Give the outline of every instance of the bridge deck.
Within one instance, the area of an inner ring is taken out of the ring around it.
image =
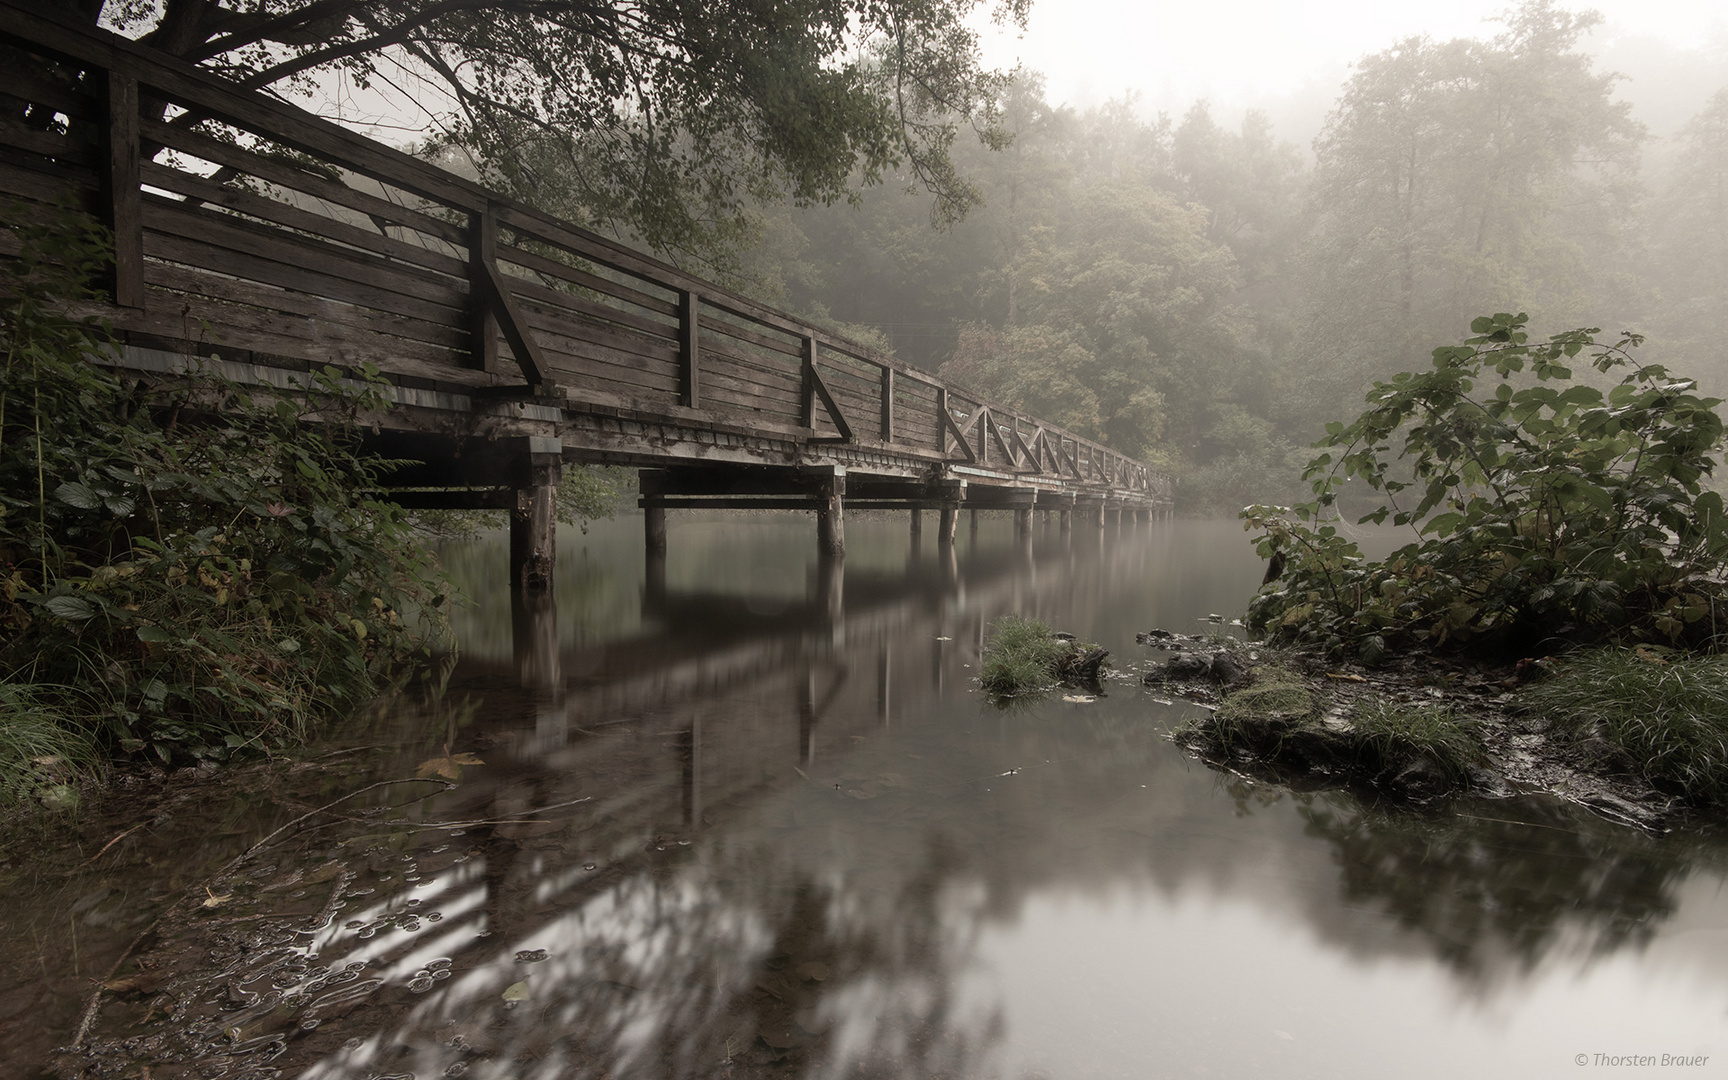
[[[193,362],[218,362],[231,377],[278,383],[314,365],[373,366],[394,384],[390,450],[437,466],[506,436],[544,458],[646,466],[688,465],[826,470],[939,485],[889,493],[913,505],[973,488],[1094,497],[1145,507],[1169,503],[1174,481],[1123,454],[978,395],[302,111],[112,35],[58,23],[0,1],[0,39],[18,50],[0,88],[0,198],[47,205],[71,193],[103,216],[116,233],[111,303],[102,312],[124,336],[126,366],[169,376]],[[415,487],[472,486],[473,479],[422,469]]]

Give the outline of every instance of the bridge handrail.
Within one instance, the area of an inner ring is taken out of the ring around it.
[[[89,164],[116,238],[114,297],[118,308],[144,316],[151,290],[182,287],[171,271],[175,240],[156,237],[178,228],[182,248],[196,244],[210,227],[184,216],[217,205],[233,214],[218,222],[235,252],[313,237],[352,256],[353,290],[365,290],[369,273],[416,275],[390,301],[427,356],[458,355],[463,331],[449,313],[467,307],[476,367],[502,374],[505,344],[526,385],[545,389],[559,381],[542,344],[580,315],[582,359],[618,345],[613,371],[628,371],[644,350],[676,355],[678,407],[703,408],[707,378],[735,397],[797,394],[797,408],[783,401],[783,422],[817,440],[907,448],[951,463],[1151,494],[1169,489],[1170,479],[1098,442],[1049,424],[570,222],[564,221],[425,161],[109,32],[64,23],[0,0],[0,37],[30,53],[54,55],[106,80],[106,100],[87,98],[106,139]],[[376,196],[245,146],[230,145],[172,122],[139,117],[150,97],[385,186]],[[315,202],[313,209],[234,189],[141,151],[156,145],[283,186]],[[10,124],[0,134],[12,150],[44,155],[56,168],[81,162],[78,147]],[[23,72],[5,96],[73,109],[49,80]],[[250,311],[260,303],[234,266],[201,266],[227,285],[222,300]],[[703,353],[713,352],[760,382],[726,387],[728,376],[703,368]],[[544,252],[563,253],[630,280],[621,282],[560,262]],[[372,218],[377,235],[341,221],[329,203]],[[414,208],[388,199],[390,187],[433,204]],[[448,375],[437,359],[408,374]],[[419,244],[389,236],[388,228],[415,230]],[[300,254],[302,275],[330,270]],[[297,292],[286,273],[269,296]],[[145,252],[147,218],[153,240],[169,253]],[[462,225],[439,217],[439,211],[468,216]],[[11,194],[36,182],[27,177],[11,184]],[[530,275],[561,283],[537,287]],[[613,302],[584,300],[581,289]]]

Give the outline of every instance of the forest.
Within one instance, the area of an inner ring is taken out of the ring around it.
[[[1528,312],[1540,333],[1586,326],[1647,335],[1643,356],[1719,392],[1728,386],[1728,366],[1716,345],[1728,330],[1728,85],[1698,100],[1675,135],[1659,140],[1632,113],[1636,88],[1595,62],[1586,47],[1598,17],[1537,0],[1513,9],[1481,39],[1402,41],[1358,61],[1310,149],[1285,141],[1259,111],[1228,127],[1202,101],[1180,116],[1151,115],[1126,100],[1083,111],[1050,103],[1037,73],[1017,71],[996,99],[1005,146],[961,138],[952,147],[958,173],[975,185],[979,203],[957,224],[934,219],[929,194],[902,174],[828,205],[757,204],[744,241],[715,260],[744,289],[892,348],[900,356],[1177,473],[1185,510],[1210,514],[1307,497],[1301,473],[1326,422],[1353,414],[1373,379],[1425,366],[1432,347],[1466,337],[1472,318],[1498,311]]]

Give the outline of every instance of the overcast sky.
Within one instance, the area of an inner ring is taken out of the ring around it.
[[[1011,67],[1018,61],[1045,74],[1050,100],[1084,107],[1136,90],[1152,108],[1175,108],[1202,97],[1227,105],[1298,93],[1316,78],[1335,79],[1349,62],[1412,34],[1426,33],[1437,38],[1490,37],[1499,29],[1484,20],[1510,6],[1506,0],[1444,0],[1417,5],[1404,0],[1160,0],[1035,0],[1029,28],[1024,34],[990,33],[985,57],[992,66]],[[1728,5],[1719,0],[1601,0],[1568,6],[1601,10],[1610,25],[1595,31],[1598,38],[1630,33],[1660,38],[1678,46],[1695,48],[1712,38],[1719,44],[1728,39]]]

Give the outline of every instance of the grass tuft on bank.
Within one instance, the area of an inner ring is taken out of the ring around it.
[[[1552,723],[1554,730],[1581,743],[1599,742],[1627,768],[1658,790],[1698,805],[1728,802],[1728,659],[1644,648],[1602,648],[1575,653],[1556,662],[1553,676],[1527,687],[1520,699]]]
[[[1058,636],[1050,626],[1040,620],[1006,615],[994,625],[992,635],[984,648],[979,679],[983,689],[997,696],[1014,696],[1047,690],[1059,684],[1084,679],[1095,679],[1107,653],[1095,646],[1081,645]]]
[[[1381,699],[1363,706],[1351,720],[1361,765],[1383,774],[1398,764],[1420,759],[1436,767],[1450,784],[1468,787],[1470,769],[1486,761],[1486,754],[1475,722],[1447,705],[1436,703],[1410,703]]]
[[[1360,703],[1348,718],[1339,710],[1326,712],[1327,697],[1296,671],[1275,662],[1256,667],[1250,684],[1228,691],[1216,710],[1187,722],[1174,733],[1176,740],[1215,759],[1257,762],[1284,776],[1313,773],[1376,787],[1398,797],[1421,801],[1470,788],[1472,768],[1485,763],[1486,755],[1476,723],[1444,706],[1376,698]]]

